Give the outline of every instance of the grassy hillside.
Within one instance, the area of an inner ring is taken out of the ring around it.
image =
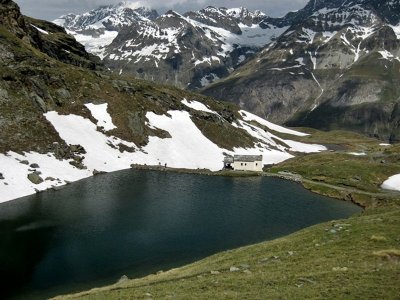
[[[299,175],[303,178],[303,186],[315,192],[333,197],[352,201],[366,207],[380,205],[400,195],[381,189],[381,185],[388,177],[400,173],[400,144],[386,145],[374,139],[364,137],[358,134],[340,131],[324,132],[309,130],[313,135],[297,139],[301,141],[326,143],[332,150],[328,152],[308,155],[294,158],[272,167],[267,171],[277,174],[288,173],[289,177]]]
[[[311,227],[289,236],[268,242],[218,254],[182,268],[139,279],[128,281],[64,298],[81,299],[228,299],[303,299],[317,298],[332,299],[345,298],[349,299],[360,298],[395,299],[400,293],[398,282],[400,274],[400,247],[399,243],[400,211],[396,205],[396,208],[386,208],[372,211],[347,220],[340,220]]]

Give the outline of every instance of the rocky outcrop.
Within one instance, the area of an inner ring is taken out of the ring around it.
[[[50,22],[35,19],[27,17],[25,17],[25,22],[33,27],[34,30],[37,29],[40,39],[39,47],[41,51],[45,53],[51,57],[63,62],[77,66],[92,69],[100,68],[101,63],[99,58],[87,52],[82,44],[78,43],[73,36],[66,33],[65,29]]]
[[[86,52],[85,48],[80,44],[61,27],[49,22],[26,17],[22,15],[17,4],[12,1],[1,0],[0,5],[0,24],[10,32],[25,42],[30,44],[51,57],[69,64],[87,68],[94,69],[100,64],[100,60],[96,57]]]

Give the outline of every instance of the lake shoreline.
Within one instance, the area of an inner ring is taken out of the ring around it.
[[[223,251],[274,239],[324,221],[344,218],[362,211],[359,207],[316,195],[297,185],[284,180],[255,176],[237,179],[224,176],[199,176],[168,168],[169,173],[153,170],[128,170],[95,176],[67,186],[62,190],[30,196],[2,208],[2,220],[13,220],[3,229],[13,236],[18,231],[18,237],[31,246],[29,251],[37,254],[31,263],[36,271],[23,273],[36,284],[43,287],[43,293],[51,293],[52,288],[65,281],[66,290],[70,284],[75,289],[73,280],[79,278],[83,283],[88,281],[88,288],[99,278],[110,278],[113,283],[124,274],[132,278],[138,278],[159,271],[185,265]],[[14,248],[19,248],[21,243],[16,237],[3,250],[10,258],[16,253]],[[20,274],[18,265],[8,269],[13,274]],[[70,273],[58,271],[63,264],[69,267]],[[196,170],[190,172],[212,174],[204,170]],[[31,244],[31,237],[36,235],[35,243]],[[25,292],[34,291],[32,285]],[[17,287],[19,281],[12,281]],[[60,295],[64,292],[60,285]],[[109,259],[103,260],[105,254]]]
[[[357,194],[362,194],[374,197],[378,196],[380,199],[391,198],[394,196],[399,197],[400,193],[393,191],[387,191],[384,193],[367,193],[360,190],[350,189],[346,193],[346,188],[331,185],[329,192],[322,191],[314,188],[314,185],[319,185],[323,183],[303,178],[301,175],[287,172],[272,173],[265,171],[261,173],[259,172],[240,171],[226,170],[212,171],[208,169],[196,169],[176,168],[160,165],[148,165],[132,164],[129,168],[118,170],[111,172],[97,172],[92,175],[75,181],[67,182],[63,185],[52,187],[45,190],[37,190],[36,194],[38,194],[49,191],[57,191],[62,189],[71,184],[96,176],[102,176],[107,174],[131,169],[136,170],[148,170],[162,172],[166,172],[190,174],[195,174],[209,176],[236,177],[256,177],[261,176],[272,177],[294,182],[302,185],[306,189],[316,194],[344,201],[349,201],[366,210],[371,205],[370,201],[360,200]],[[24,198],[35,194],[33,193],[31,194],[16,198],[3,202],[4,203]],[[340,190],[342,193],[332,193],[332,190]]]
[[[165,172],[170,172],[190,174],[196,174],[210,176],[235,177],[256,177],[263,176],[276,178],[300,184],[304,188],[316,194],[338,200],[350,202],[360,207],[364,210],[374,206],[381,201],[400,198],[400,192],[388,190],[382,190],[381,192],[377,193],[368,192],[349,187],[328,184],[320,181],[311,180],[303,177],[301,175],[288,172],[283,172],[273,173],[265,171],[261,173],[257,172],[236,171],[230,170],[222,170],[214,172],[206,169],[180,169],[158,166],[132,165],[132,169],[145,170],[149,170]],[[321,190],[317,187],[322,186],[326,189]]]
[[[254,255],[259,255],[259,248],[268,247],[273,247],[282,243],[289,243],[299,235],[300,240],[292,245],[304,244],[309,245],[303,241],[308,239],[311,245],[312,251],[317,251],[322,245],[315,243],[316,239],[315,234],[318,238],[321,233],[327,235],[336,235],[336,224],[332,221],[331,223],[321,224],[320,225],[307,227],[300,231],[293,234],[286,235],[281,238],[271,241],[240,248],[226,252],[222,252],[208,258],[187,266],[165,272],[165,276],[168,279],[161,278],[161,282],[168,281],[173,282],[175,274],[177,278],[176,281],[181,283],[181,273],[185,274],[186,270],[193,268],[196,272],[199,265],[205,265],[206,271],[195,273],[193,281],[199,280],[203,277],[212,276],[220,276],[212,274],[224,274],[224,276],[230,276],[229,266],[234,264],[241,256],[235,253],[245,252],[249,249],[257,249]],[[358,201],[358,198],[353,195],[355,192],[353,188],[336,186],[338,193],[333,197],[328,193],[322,193],[311,186],[308,181],[311,181],[299,175],[286,172],[273,173],[265,172],[261,174],[257,173],[225,172],[225,177],[227,173],[232,177],[251,176],[257,177],[260,176],[273,177],[301,184],[304,188],[314,193],[332,198],[354,203],[363,209],[358,216],[346,218],[350,224],[343,224],[343,226],[369,226],[372,222],[363,222],[362,220],[370,218],[375,222],[381,220],[381,214],[378,219],[374,214],[390,211],[390,214],[395,213],[390,210],[390,204],[387,208],[384,201],[382,207],[373,205],[382,199],[399,198],[400,193],[394,193],[383,190],[379,193],[370,193],[361,190],[355,191],[363,195],[369,197],[379,197],[373,201]],[[135,279],[125,284],[118,284],[92,289],[84,292],[68,295],[74,297],[80,297],[98,295],[110,293],[114,288],[123,291],[129,291],[134,287],[142,290],[148,288],[145,292],[151,291],[151,285],[157,286],[158,278],[164,274],[155,274],[143,278]],[[332,259],[333,262],[325,263],[330,266],[333,264],[332,270],[337,270],[336,264],[340,261],[354,260],[354,258],[362,256],[362,252],[358,253],[359,245],[357,241],[357,247],[349,247],[347,250],[345,246],[339,246],[338,258]],[[221,256],[225,258],[230,253],[234,253],[232,256],[234,262],[228,262],[226,270],[222,268],[210,272],[213,269],[206,264],[210,261]],[[372,227],[368,230],[357,231],[357,234],[364,234],[361,241],[369,246],[362,249],[370,249],[377,246],[373,243],[378,243],[376,235],[371,235],[375,227]],[[212,176],[224,176],[222,172],[213,172],[206,170],[190,170],[165,168],[163,171],[168,172],[189,173]],[[145,170],[156,170],[161,171],[160,168],[150,168],[146,166],[135,167]],[[367,210],[374,212],[371,217],[369,213],[363,213]],[[367,260],[372,262],[374,257],[370,255]],[[348,244],[350,245],[355,237],[351,237]],[[285,251],[293,246],[289,247],[282,247]],[[311,237],[307,236],[310,232],[314,235]],[[264,258],[257,263],[263,262],[267,259]],[[61,295],[55,299],[64,299]],[[323,185],[323,182],[315,182],[314,183]],[[347,271],[347,267],[340,269]],[[362,270],[360,274],[364,274],[365,270]],[[385,236],[389,234],[385,230]],[[306,275],[301,273],[302,278]],[[347,259],[342,259],[343,255]],[[316,274],[311,273],[313,277]],[[356,252],[350,254],[351,251]]]
[[[271,177],[289,181],[300,184],[304,188],[314,193],[319,195],[329,197],[338,200],[345,201],[349,201],[365,210],[369,207],[368,203],[360,201],[358,201],[356,197],[351,196],[351,193],[339,193],[341,194],[322,193],[313,189],[305,184],[305,179],[301,175],[284,172],[275,173],[265,172],[265,171],[261,173],[257,172],[235,171],[231,170],[224,170],[213,172],[211,170],[203,169],[179,169],[160,166],[132,165],[132,169],[143,170],[150,170],[164,172],[169,172],[190,174],[194,174],[210,176],[235,177],[258,177],[260,176]],[[316,181],[315,184],[319,184]],[[362,191],[359,192],[363,193]]]

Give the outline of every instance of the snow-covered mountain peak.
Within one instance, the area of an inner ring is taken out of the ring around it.
[[[267,15],[259,10],[257,10],[253,11],[253,12],[248,9],[244,7],[238,7],[240,8],[235,8],[227,9],[226,12],[229,15],[237,19],[250,18],[257,18],[264,17]]]
[[[200,88],[219,78],[225,77],[237,66],[253,55],[258,50],[285,31],[287,26],[272,25],[263,27],[258,26],[266,15],[258,11],[252,12],[245,8],[228,9],[209,6],[203,9],[183,14],[170,10],[160,16],[154,11],[143,7],[136,8],[138,2],[122,2],[117,5],[111,6],[105,6],[81,15],[67,15],[55,21],[64,27],[93,54],[100,56],[110,69],[114,69],[120,73],[133,73],[138,77],[170,83],[183,87]],[[177,74],[172,77],[168,75],[171,71]]]
[[[162,15],[161,16],[161,17],[166,18],[183,18],[183,16],[179,13],[173,10],[168,10],[167,12]]]
[[[214,13],[218,13],[222,15],[223,15],[223,12],[224,8],[219,8],[212,6],[207,6],[207,7],[201,10],[201,11],[205,12]]]
[[[115,5],[101,6],[88,12],[78,15],[72,14],[64,15],[53,21],[56,24],[65,27],[67,30],[80,32],[83,31],[104,28],[108,30],[117,30],[125,26],[128,26],[135,22],[142,21],[146,22],[147,21],[156,19],[158,17],[158,13],[154,10],[144,7],[136,7],[137,3],[135,5],[133,2],[125,1]]]

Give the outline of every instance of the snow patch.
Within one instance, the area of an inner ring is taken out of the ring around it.
[[[355,156],[365,156],[368,155],[364,152],[348,152],[347,154]]]
[[[113,40],[117,37],[118,33],[117,31],[106,31],[98,37],[96,38],[91,37],[93,36],[76,33],[77,32],[67,30],[67,33],[73,35],[78,42],[84,45],[86,50],[91,53],[97,55],[102,59],[104,59],[105,55],[105,47],[112,43]]]
[[[217,56],[214,56],[210,57],[205,57],[201,60],[196,60],[194,63],[195,66],[197,66],[197,65],[206,63],[210,65],[212,65],[212,62],[215,61],[219,62],[220,64],[220,58],[217,57]]]
[[[224,150],[220,148],[205,137],[192,121],[188,112],[184,111],[169,111],[168,113],[171,117],[164,115],[158,115],[152,112],[148,112],[146,116],[151,126],[167,131],[171,136],[171,138],[164,139],[157,137],[149,137],[149,144],[142,149],[149,154],[139,153],[134,156],[137,163],[157,164],[159,160],[162,164],[167,163],[168,166],[176,168],[187,168],[191,169],[206,168],[215,171],[222,169],[223,154]]]
[[[107,103],[102,104],[98,104],[88,103],[89,104],[85,104],[85,105],[90,111],[93,117],[98,121],[97,125],[104,128],[105,131],[109,131],[113,129],[117,128],[113,123],[110,115],[107,111],[108,105]]]
[[[277,132],[289,134],[297,136],[307,136],[310,134],[307,134],[292,130],[272,123],[261,118],[249,112],[243,110],[239,111],[239,112],[245,121],[255,121],[262,125],[267,127]]]
[[[0,182],[0,203],[3,202],[33,194],[37,191],[43,191],[53,187],[61,186],[66,184],[66,182],[70,182],[82,179],[90,176],[93,174],[87,170],[81,170],[74,167],[66,160],[57,160],[53,154],[41,154],[33,152],[25,153],[21,155],[14,152],[9,152],[6,154],[0,154],[0,169],[5,179]],[[56,180],[46,180],[39,184],[34,184],[28,179],[27,175],[33,173],[33,169],[29,165],[21,164],[22,160],[27,160],[30,164],[35,163],[39,165],[37,171],[41,172],[40,176],[44,179],[51,177]]]
[[[390,26],[394,31],[397,36],[398,39],[400,39],[400,23],[396,26],[391,26],[390,24]]]
[[[200,111],[206,112],[214,114],[218,114],[216,112],[211,110],[206,106],[202,103],[194,100],[189,101],[186,99],[185,99],[180,102],[182,103],[186,106],[195,110]]]
[[[400,191],[400,174],[399,174],[392,176],[387,179],[381,186],[383,189],[392,190]]]
[[[304,153],[313,153],[325,151],[328,149],[324,146],[316,144],[308,144],[295,141],[288,140],[284,139],[286,140],[282,140],[285,144],[289,146],[291,151],[299,152]]]
[[[382,50],[384,51],[378,51],[381,55],[383,59],[390,60],[392,60],[394,57],[394,55],[388,51],[386,50]]]
[[[114,137],[109,137],[97,130],[97,126],[88,119],[75,115],[59,115],[56,111],[52,111],[44,114],[48,121],[50,121],[61,137],[67,144],[83,146],[86,151],[85,157],[82,162],[89,170],[93,170],[109,172],[115,171],[127,168],[134,162],[130,154],[125,152],[121,153],[117,147],[121,143],[134,149],[137,148],[135,144],[126,142]]]
[[[33,27],[41,33],[44,34],[48,35],[50,33],[32,24],[30,25]]]

